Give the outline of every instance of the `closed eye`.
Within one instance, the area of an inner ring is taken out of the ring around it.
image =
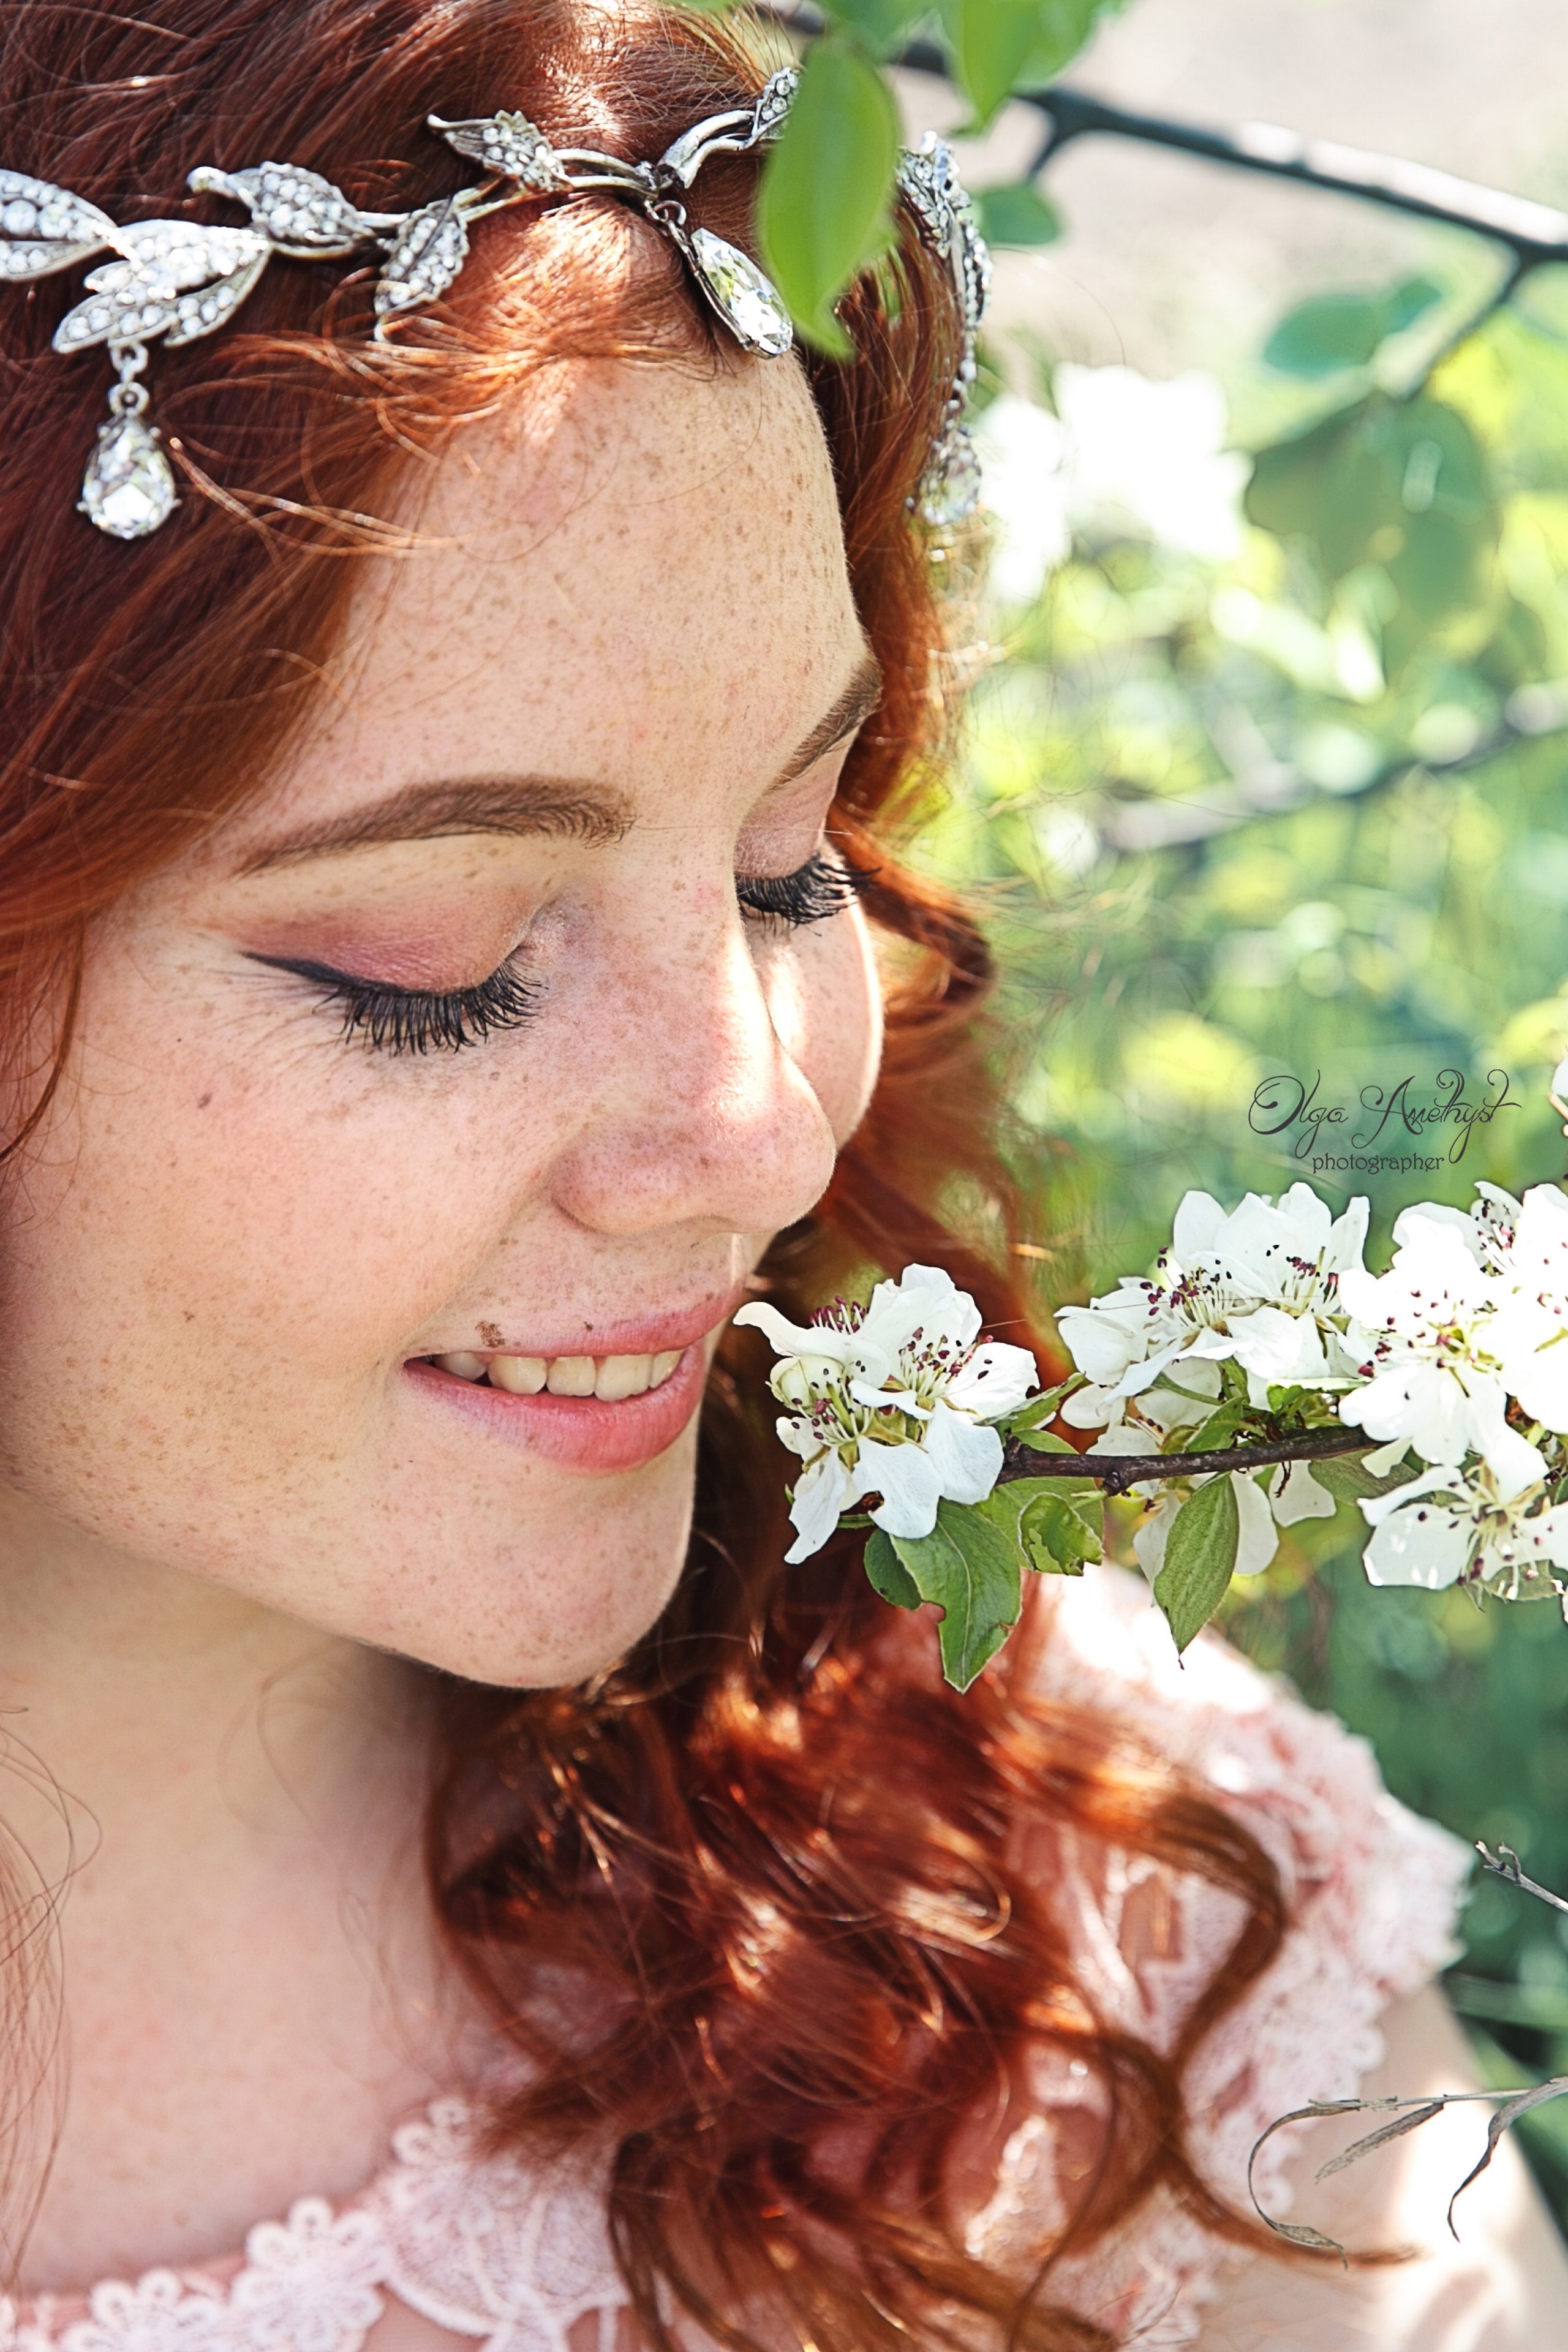
[[[830,851],[819,851],[792,873],[779,877],[744,876],[736,877],[736,896],[742,908],[756,916],[780,920],[791,929],[826,919],[851,905],[874,877],[875,869],[856,868]]]
[[[312,961],[255,955],[250,960],[314,983],[341,1011],[342,1038],[361,1037],[374,1049],[395,1055],[451,1051],[483,1043],[492,1032],[516,1027],[533,1014],[542,992],[541,984],[522,978],[510,961],[484,980],[467,988],[446,992],[407,989],[340,971]]]

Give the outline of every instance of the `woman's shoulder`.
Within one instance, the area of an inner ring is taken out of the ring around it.
[[[1184,2072],[1189,2150],[1199,2174],[1237,2211],[1247,2210],[1247,2159],[1270,2123],[1308,2100],[1350,2096],[1383,2057],[1379,2017],[1454,1957],[1453,1926],[1470,1855],[1458,1840],[1399,1805],[1384,1788],[1370,1746],[1207,1633],[1178,1659],[1166,1623],[1142,1579],[1104,1567],[1047,1587],[1027,1635],[1027,1693],[1046,1705],[1119,1721],[1257,1839],[1279,1874],[1289,1924],[1275,1958],[1199,2043]],[[1245,1915],[1240,1898],[1205,1878],[1068,1829],[1038,1849],[1042,1886],[1068,1937],[1079,1978],[1103,2022],[1166,2052],[1232,1945]],[[1128,2231],[1052,2273],[1067,2299],[1152,2347],[1191,2344],[1228,2251],[1224,2242],[1158,2195]],[[1026,2110],[1005,2149],[992,2196],[970,2226],[972,2250],[1005,2265],[1062,2220],[1058,2185],[1087,2127],[1084,2070],[1044,2051],[1033,2068]],[[1257,2167],[1256,2187],[1271,2211],[1288,2210],[1296,2135],[1274,2137]]]
[[[1253,1833],[1279,1872],[1295,1939],[1331,1947],[1356,1966],[1366,1998],[1380,2005],[1423,1982],[1450,1958],[1458,1895],[1473,1857],[1459,1840],[1397,1802],[1384,1788],[1371,1745],[1329,1715],[1306,1706],[1281,1678],[1263,1674],[1211,1631],[1178,1657],[1164,1619],[1142,1577],[1101,1567],[1077,1580],[1052,1579],[1044,1591],[1028,1673],[1030,1693],[1040,1700],[1120,1718]]]

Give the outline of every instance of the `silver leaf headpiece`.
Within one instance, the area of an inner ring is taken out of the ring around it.
[[[773,75],[754,103],[708,118],[682,135],[654,163],[631,163],[591,148],[555,147],[529,118],[511,110],[455,122],[429,116],[429,127],[485,173],[481,183],[404,214],[363,212],[323,176],[294,165],[266,163],[231,173],[203,165],[188,175],[191,189],[236,201],[249,214],[249,227],[205,226],[181,220],[152,220],[123,226],[68,190],[0,169],[0,278],[24,284],[108,253],[85,278],[86,297],[63,318],[53,340],[60,353],[105,346],[117,377],[85,476],[80,508],[100,530],[121,540],[138,540],[159,529],[177,503],[174,477],[142,381],[153,340],[174,348],[213,333],[232,320],[274,257],[317,261],[381,252],[374,299],[378,337],[394,320],[441,297],[463,268],[472,223],[507,206],[597,189],[627,197],[677,248],[707,303],[744,350],[781,357],[795,341],[788,313],[774,287],[746,254],[704,227],[689,226],[683,199],[710,155],[751,151],[779,137],[800,79],[793,66]],[[962,318],[960,364],[941,431],[914,505],[933,528],[952,527],[975,506],[979,470],[962,418],[989,279],[989,258],[945,144],[929,136],[921,152],[902,155],[898,182],[926,241],[951,268]]]

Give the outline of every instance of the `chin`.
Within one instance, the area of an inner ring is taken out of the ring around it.
[[[506,1562],[493,1563],[487,1574],[441,1594],[438,1609],[396,1613],[401,1621],[366,1637],[439,1673],[477,1684],[521,1690],[570,1687],[600,1674],[632,1648],[657,1622],[675,1590],[684,1564],[689,1529],[685,1514],[678,1529],[640,1529],[635,1542],[615,1526],[583,1531],[560,1546],[558,1556],[575,1564],[569,1582],[556,1574],[541,1575],[538,1550],[532,1545],[509,1575]]]

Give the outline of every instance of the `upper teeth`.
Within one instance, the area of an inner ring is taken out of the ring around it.
[[[649,1355],[562,1356],[552,1359],[507,1354],[481,1357],[465,1350],[436,1358],[437,1367],[467,1381],[477,1381],[488,1375],[491,1384],[514,1394],[531,1395],[545,1391],[558,1395],[621,1401],[662,1385],[679,1361],[682,1350],[675,1349]]]

